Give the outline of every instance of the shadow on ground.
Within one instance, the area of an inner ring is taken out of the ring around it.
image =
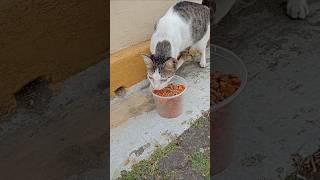
[[[19,180],[23,179],[30,180],[49,180],[78,179],[99,180],[106,179],[106,169],[107,125],[106,88],[105,90],[107,80],[105,75],[106,61],[103,61],[78,74],[64,82],[60,90],[56,95],[47,88],[46,83],[42,82],[31,85],[18,94],[19,106],[16,113],[0,123],[0,168],[1,179]]]

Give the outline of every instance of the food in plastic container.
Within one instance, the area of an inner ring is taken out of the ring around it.
[[[153,97],[156,107],[156,109],[160,116],[164,117],[165,118],[173,118],[177,117],[182,114],[183,110],[183,96],[187,89],[187,84],[185,80],[181,77],[175,75],[168,86],[160,90],[153,90],[151,86]]]
[[[211,82],[212,80],[211,86],[211,90],[212,92],[211,97],[215,104],[216,103],[223,101],[224,99],[229,97],[236,92],[239,88],[241,84],[241,80],[239,75],[222,73],[221,71],[215,71],[211,77]]]
[[[159,96],[166,97],[174,96],[179,94],[184,91],[185,87],[183,84],[171,84],[173,83],[170,84],[166,87],[160,90],[153,90],[153,93]]]
[[[213,141],[213,154],[212,167],[211,165],[213,175],[220,173],[229,166],[232,160],[233,152],[235,150],[234,137],[234,123],[241,123],[242,120],[240,114],[242,105],[238,99],[246,85],[247,79],[247,70],[244,64],[240,58],[232,52],[219,46],[213,45],[212,49],[213,53],[211,57],[214,61],[214,70],[219,70],[217,71],[214,78],[211,73],[211,99],[215,99],[210,101],[212,113],[211,120],[211,129]],[[219,81],[214,84],[212,80],[218,76]],[[215,90],[216,94],[212,95]]]

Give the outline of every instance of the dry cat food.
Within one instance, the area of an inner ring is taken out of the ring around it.
[[[171,84],[173,83],[170,84],[166,87],[160,90],[153,90],[153,93],[159,96],[166,97],[174,96],[179,94],[184,91],[185,87],[184,85],[180,84]]]
[[[215,71],[211,77],[211,85],[210,83],[212,93],[211,94],[211,99],[213,99],[214,103],[218,103],[230,96],[237,91],[241,84],[241,80],[239,76],[238,75],[230,74],[225,74],[220,71]]]
[[[183,92],[186,88],[186,86],[182,84],[175,84],[171,83],[166,87],[160,90],[153,90],[154,97],[153,95],[153,97],[157,108],[156,108],[158,113],[163,117],[168,118],[174,118],[182,114],[183,108],[183,99],[182,94]]]

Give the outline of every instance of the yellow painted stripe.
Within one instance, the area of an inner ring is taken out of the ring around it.
[[[116,90],[121,87],[125,88],[129,88],[129,87],[146,78],[146,70],[145,65],[142,58],[140,54],[149,54],[150,41],[145,41],[140,43],[119,51],[115,53],[111,54],[110,67],[110,95],[113,96]]]

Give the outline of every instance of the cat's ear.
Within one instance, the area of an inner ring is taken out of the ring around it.
[[[145,65],[148,67],[146,68],[152,68],[153,66],[153,62],[151,58],[150,57],[150,56],[143,54],[140,55],[143,57]]]
[[[164,64],[164,68],[169,71],[174,71],[178,69],[178,60],[174,58],[171,58],[167,60]]]

